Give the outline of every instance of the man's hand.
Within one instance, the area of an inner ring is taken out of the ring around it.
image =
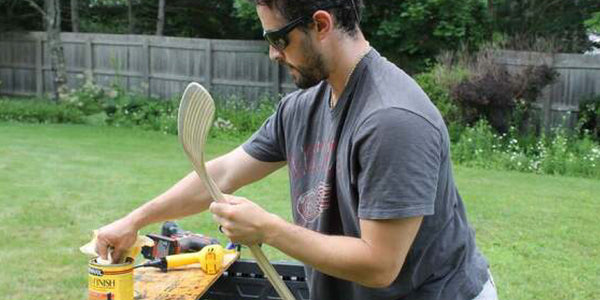
[[[224,195],[227,203],[221,203],[213,202],[210,206],[210,211],[213,215],[214,220],[220,224],[223,232],[231,241],[247,245],[261,244],[265,242],[270,223],[276,216],[266,211],[256,204],[245,198],[229,195]]]
[[[134,244],[137,238],[137,230],[128,217],[125,217],[105,226],[98,230],[96,249],[101,258],[106,260],[108,256],[108,252],[112,251],[111,256],[112,260],[111,263],[115,262],[120,260],[122,255]]]

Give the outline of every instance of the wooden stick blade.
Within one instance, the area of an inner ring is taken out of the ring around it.
[[[178,117],[178,135],[180,142],[183,146],[185,152],[192,163],[196,172],[208,190],[215,201],[224,201],[224,197],[216,184],[208,174],[204,162],[204,148],[207,136],[213,121],[215,110],[214,101],[208,92],[198,83],[192,82],[186,88],[181,100]],[[267,259],[261,249],[258,245],[251,245],[250,249],[259,266],[282,299],[287,300],[293,300],[294,298],[292,294],[279,275]]]
[[[181,100],[178,116],[178,134],[179,140],[183,147],[185,152],[192,163],[196,172],[208,189],[211,195],[215,201],[223,201],[223,196],[214,182],[207,174],[204,162],[204,147],[214,118],[215,108],[214,101],[206,89],[196,82],[192,82],[186,87]]]

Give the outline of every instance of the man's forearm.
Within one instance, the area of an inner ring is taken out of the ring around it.
[[[275,217],[274,222],[270,224],[271,228],[266,238],[267,243],[279,249],[283,252],[313,267],[323,273],[339,278],[355,282],[368,287],[386,287],[396,278],[404,262],[404,257],[399,253],[390,254],[379,251],[377,246],[365,239],[343,236],[325,235],[287,222],[280,218]]]

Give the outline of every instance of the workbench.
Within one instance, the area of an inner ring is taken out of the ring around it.
[[[134,277],[135,281],[136,300],[248,300],[271,300],[280,299],[271,285],[254,260],[237,259],[237,255],[230,254],[225,256],[224,267],[229,267],[219,276],[208,275],[201,271],[199,265],[191,265],[164,273],[157,269],[149,268],[136,269]],[[305,279],[304,267],[300,264],[287,262],[275,262],[273,265],[297,300],[308,300],[309,295]]]

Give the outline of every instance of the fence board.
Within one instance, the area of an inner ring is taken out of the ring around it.
[[[62,33],[62,37],[65,54],[69,87],[74,88],[83,84],[86,72],[97,83],[104,86],[119,83],[126,89],[165,99],[179,96],[189,81],[199,81],[215,94],[225,96],[235,95],[252,101],[266,94],[275,94],[292,91],[296,89],[287,73],[281,74],[283,68],[269,61],[267,44],[261,41],[217,40],[131,35],[95,34],[77,33]],[[46,36],[44,32],[30,32],[15,34],[0,34],[0,80],[4,83],[0,87],[0,94],[42,94],[52,92],[53,86]]]

